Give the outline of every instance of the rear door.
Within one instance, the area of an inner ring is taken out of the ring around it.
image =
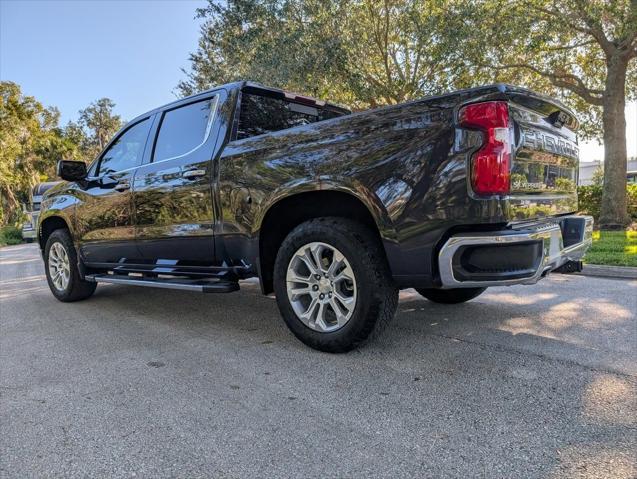
[[[220,117],[217,110],[225,98],[225,91],[220,91],[178,105],[162,112],[149,162],[138,169],[133,186],[136,223],[136,235],[138,247],[145,260],[164,264],[209,265],[214,262],[214,248],[213,227],[214,219],[213,196],[213,164],[212,159],[218,133]]]
[[[86,263],[112,263],[139,258],[139,253],[136,247],[131,190],[135,170],[142,162],[153,118],[149,116],[134,123],[121,132],[102,154],[90,170],[88,180],[77,183],[78,187],[76,193],[81,200],[76,207],[76,228],[79,234],[80,251]]]

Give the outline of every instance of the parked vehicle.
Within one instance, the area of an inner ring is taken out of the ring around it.
[[[342,352],[355,348],[380,331],[395,314],[399,288],[414,288],[431,302],[458,303],[477,297],[489,286],[533,284],[554,269],[576,269],[592,238],[592,218],[573,214],[577,209],[578,152],[575,115],[557,101],[514,86],[491,85],[353,114],[337,105],[248,82],[224,85],[147,112],[126,125],[88,168],[81,162],[61,161],[58,174],[67,181],[50,190],[43,203],[38,236],[50,289],[61,302],[89,298],[99,282],[221,293],[238,291],[240,279],[258,276],[263,294],[274,292],[282,315],[290,330],[307,345],[327,352]]]
[[[60,182],[46,182],[37,184],[36,184],[32,190],[29,205],[25,212],[27,218],[23,224],[22,229],[22,238],[28,242],[32,242],[37,238],[36,231],[43,193]]]

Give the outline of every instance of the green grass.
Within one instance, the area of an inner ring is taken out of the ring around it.
[[[593,264],[637,267],[637,231],[595,231],[593,234],[593,246],[586,254],[583,262]]]
[[[0,228],[0,246],[13,245],[19,244],[23,241],[22,237],[21,230],[13,226],[6,226]]]

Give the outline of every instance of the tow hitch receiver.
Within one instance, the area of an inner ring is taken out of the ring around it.
[[[553,271],[556,273],[569,274],[573,273],[581,272],[583,268],[583,261],[569,261]]]

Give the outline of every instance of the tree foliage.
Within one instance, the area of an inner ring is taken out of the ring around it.
[[[1,195],[0,225],[19,221],[22,215],[22,205],[28,203],[31,190],[37,183],[54,178],[56,162],[62,158],[88,160],[93,159],[102,147],[121,125],[121,119],[112,113],[114,103],[108,99],[99,100],[80,112],[80,123],[71,122],[64,128],[59,126],[59,112],[56,108],[44,106],[33,97],[24,95],[16,83],[4,81],[0,83],[0,189]]]
[[[320,96],[358,108],[396,103],[450,89],[460,73],[454,39],[445,34],[447,13],[445,0],[235,0],[227,1],[209,0],[208,7],[198,10],[198,16],[204,19],[197,51],[191,54],[191,69],[178,87],[180,93],[186,95],[220,83],[249,78],[264,83]]]
[[[190,55],[191,67],[177,89],[183,96],[222,83],[247,78],[273,85],[331,98],[358,107],[398,102],[451,89],[499,81],[520,84],[560,98],[577,111],[582,124],[581,136],[600,138],[602,133],[602,98],[606,77],[607,53],[622,52],[628,56],[635,47],[636,17],[634,0],[564,0],[346,0],[208,0],[208,5],[197,12],[204,20],[197,50]],[[637,98],[637,63],[628,65],[626,86],[629,99]]]
[[[79,112],[79,123],[72,122],[67,125],[66,130],[68,135],[73,137],[82,150],[87,160],[91,160],[97,156],[103,149],[111,138],[122,127],[122,121],[120,116],[113,113],[115,104],[110,98],[101,98]]]
[[[28,202],[28,194],[33,186],[53,174],[56,161],[61,158],[75,151],[76,147],[64,134],[58,126],[59,112],[54,108],[46,108],[33,97],[23,95],[18,85],[12,82],[0,82],[0,185],[2,209],[1,224],[16,220],[20,213],[22,203]]]
[[[460,46],[466,66],[471,69],[474,82],[495,81],[514,82],[560,98],[577,112],[582,124],[579,134],[591,138],[601,138],[603,132],[602,113],[607,76],[607,64],[612,55],[623,55],[628,61],[636,56],[637,20],[637,2],[631,0],[474,0],[470,2],[457,2],[454,7],[455,31],[464,39]],[[627,62],[626,91],[628,100],[637,98],[637,62]]]

